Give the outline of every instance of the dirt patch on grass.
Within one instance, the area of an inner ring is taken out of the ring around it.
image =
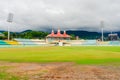
[[[28,80],[120,80],[120,66],[113,66],[97,65],[77,65],[73,63],[46,63],[42,64],[36,63],[14,63],[4,62],[0,62],[0,69],[4,69],[2,68],[7,67],[6,70],[6,72],[19,76],[24,76],[28,77]]]

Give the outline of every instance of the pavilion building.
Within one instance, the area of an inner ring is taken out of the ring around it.
[[[71,36],[65,33],[67,32],[65,30],[63,34],[62,35],[59,28],[56,34],[55,34],[53,30],[52,30],[51,34],[47,35],[46,39],[48,42],[52,42],[55,41],[60,42],[70,40]]]

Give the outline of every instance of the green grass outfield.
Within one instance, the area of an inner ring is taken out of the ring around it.
[[[0,61],[4,61],[17,62],[35,62],[39,63],[40,61],[40,63],[49,62],[75,62],[81,64],[94,64],[109,63],[120,62],[120,47],[118,46],[104,46],[100,47],[96,46],[89,46],[73,47],[40,47],[36,46],[38,47],[26,47],[10,48],[0,48]]]

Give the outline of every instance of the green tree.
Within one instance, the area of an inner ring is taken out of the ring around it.
[[[74,34],[69,35],[71,36],[71,40],[75,40],[76,38]]]

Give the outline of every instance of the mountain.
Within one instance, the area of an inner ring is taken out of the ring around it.
[[[96,32],[84,31],[77,30],[71,31],[73,30],[67,30],[67,32],[66,30],[67,34],[71,35],[72,34],[76,36],[79,36],[79,38],[84,39],[100,39],[101,37],[101,33],[100,32]],[[111,33],[105,32],[104,35],[105,39],[106,38],[109,36],[107,35]],[[27,32],[31,32],[33,30],[26,30],[20,33]],[[120,37],[120,32],[114,32],[112,33],[117,33]],[[51,31],[48,31],[48,33],[51,33]],[[57,31],[54,32],[57,33]],[[60,32],[63,33],[63,31]]]
[[[33,30],[26,30],[19,33],[31,32]]]
[[[67,32],[66,30],[67,34],[71,35],[72,34],[76,36],[79,36],[79,38],[84,39],[100,39],[101,37],[101,33],[99,32],[93,32],[87,31],[73,30],[67,30]],[[10,32],[12,33],[19,34],[19,35],[23,33],[32,32],[34,31],[32,30],[24,30],[26,31],[18,32]],[[104,35],[105,39],[106,38],[109,36],[107,35],[111,33],[105,32]],[[120,38],[120,31],[117,32],[113,32],[113,33],[117,33]],[[0,31],[1,33],[5,32],[7,32],[2,30]],[[47,33],[51,33],[50,29],[48,32],[47,30]],[[40,32],[42,31],[38,31],[36,32]],[[57,31],[54,32],[57,33]],[[60,32],[63,33],[63,31]],[[42,32],[44,32],[43,30]],[[46,32],[45,31],[45,33],[46,33]]]
[[[76,36],[79,36],[79,38],[84,39],[100,39],[101,37],[101,33],[97,32],[93,32],[85,31],[73,31],[69,30],[65,32],[68,32],[66,33],[70,35],[73,34]],[[106,33],[108,32],[104,33],[104,37],[105,37],[109,36],[107,35],[111,33]],[[120,37],[120,32],[114,32],[117,33],[119,34]]]
[[[4,30],[0,30],[0,33],[6,32]]]

